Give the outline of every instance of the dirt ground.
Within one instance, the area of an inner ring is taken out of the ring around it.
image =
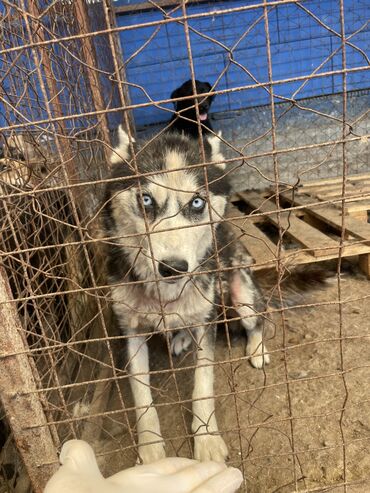
[[[268,347],[271,353],[271,362],[265,370],[257,370],[251,367],[244,354],[245,340],[242,335],[233,335],[229,347],[224,331],[218,330],[216,360],[220,361],[233,360],[216,366],[215,373],[216,413],[220,429],[229,448],[230,464],[243,469],[245,483],[240,491],[252,493],[289,493],[298,491],[366,493],[370,491],[370,411],[370,348],[369,331],[370,309],[370,283],[360,274],[345,275],[341,281],[342,311],[342,334],[340,328],[337,279],[332,279],[327,286],[317,290],[304,301],[316,305],[287,311],[284,325],[279,314],[275,314]],[[190,417],[187,403],[179,406],[178,401],[191,398],[192,382],[192,370],[184,370],[176,372],[176,383],[170,372],[153,376],[152,383],[155,402],[162,405],[158,409],[168,455],[191,456]],[[110,474],[135,463],[135,453],[131,446],[132,440],[123,413],[118,413],[102,426],[111,429],[101,450],[104,454],[100,460],[105,473]],[[164,341],[155,337],[151,344],[151,370],[169,369],[169,361]],[[176,369],[192,365],[194,356],[190,353],[173,359]],[[126,382],[120,387],[126,406],[133,406],[128,386]],[[114,396],[110,408],[122,409],[118,398]],[[134,415],[130,413],[130,423],[134,426]],[[351,483],[345,491],[343,482]]]

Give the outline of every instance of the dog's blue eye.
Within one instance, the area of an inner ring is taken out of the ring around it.
[[[191,203],[191,207],[194,209],[199,211],[200,210],[204,208],[205,204],[205,200],[200,197],[195,197],[192,201]]]
[[[151,207],[153,205],[153,201],[152,197],[148,194],[143,194],[142,197],[142,199],[144,207]]]

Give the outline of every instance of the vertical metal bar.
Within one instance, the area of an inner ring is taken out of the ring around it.
[[[341,207],[342,213],[341,234],[337,268],[338,313],[339,317],[339,341],[340,367],[344,393],[343,402],[339,419],[339,426],[342,442],[343,480],[343,492],[347,493],[347,454],[344,428],[343,423],[345,415],[346,405],[348,400],[349,394],[345,373],[344,362],[344,318],[342,301],[343,297],[341,279],[341,269],[343,248],[346,237],[346,223],[345,200],[347,186],[348,164],[347,158],[346,139],[348,134],[347,123],[347,75],[343,71],[342,78],[343,95],[342,108],[342,197]],[[340,31],[341,41],[342,69],[346,69],[346,45],[345,30],[344,7],[344,0],[340,0],[339,5],[341,30]]]
[[[219,246],[217,240],[215,226],[211,204],[208,203],[208,211],[211,229],[212,239],[212,243],[214,248],[217,270],[217,288],[219,292],[222,309],[222,315],[225,321],[225,331],[229,358],[232,359],[232,355],[231,342],[228,319],[226,307],[226,295],[223,288],[221,269]],[[186,41],[189,64],[191,75],[193,93],[196,94],[195,71],[193,60],[191,45],[189,25],[187,17],[186,2],[182,0],[182,11],[184,18],[184,30]],[[198,129],[198,133],[200,152],[200,156],[204,165],[203,171],[205,180],[205,187],[209,203],[210,194],[204,144],[202,130],[200,123],[199,108],[197,103],[195,106]],[[237,426],[240,430],[240,416],[236,394],[235,369],[231,361],[229,365],[230,371],[230,384],[232,392],[237,424]],[[244,479],[244,486],[246,492],[247,490],[244,462],[244,456],[241,436],[239,433],[239,447],[242,471]]]
[[[127,105],[126,98],[127,95],[123,83],[126,80],[125,75],[118,63],[119,58],[123,61],[122,54],[119,50],[119,44],[116,37],[111,33],[109,33],[109,42],[113,56],[115,75],[118,82],[118,88],[123,106]],[[133,145],[132,127],[133,123],[131,116],[126,110],[123,116],[129,139],[130,151],[132,156],[131,163],[137,174],[138,170],[135,151]],[[154,272],[156,272],[155,263],[148,221],[144,211],[144,216],[145,228],[148,241],[149,250]],[[166,321],[166,317],[161,297],[158,281],[156,277],[156,289],[160,308],[160,312],[162,317],[165,331],[167,328]],[[110,0],[103,0],[103,6],[105,14],[107,20],[107,24],[113,22],[112,15],[112,8]],[[178,399],[180,402],[180,398],[176,382],[176,376],[172,372],[177,391]],[[120,395],[122,408],[125,409],[122,398]],[[170,357],[170,361],[172,363],[171,353],[169,350]],[[139,190],[141,193],[141,186],[139,181]],[[130,433],[132,429],[129,427]],[[173,365],[172,364],[171,369],[173,369]]]
[[[52,75],[52,69],[50,53],[52,51],[46,46],[39,49],[32,48],[32,55],[36,67],[40,85],[47,107],[49,107],[48,115],[49,119],[53,113],[58,117],[63,117],[62,105],[59,96],[59,92],[56,81]],[[61,120],[55,126],[60,126],[60,132],[56,137],[56,144],[61,161],[68,172],[68,177],[73,180],[78,177],[78,170],[74,163],[72,150],[69,139],[65,138],[67,134],[65,121]],[[33,42],[33,36],[37,37],[41,41],[45,41],[45,36],[43,28],[41,24],[33,35],[30,26],[30,21],[24,4],[24,10],[22,13],[26,22],[26,26],[30,42]],[[29,2],[29,11],[35,19],[38,19],[40,13],[36,2]],[[47,78],[43,76],[41,67],[44,67],[44,73],[48,75]],[[45,83],[49,92],[50,99],[48,100]]]
[[[59,139],[56,139],[56,145],[59,157],[63,164],[62,168],[63,176],[66,185],[65,189],[70,201],[70,205],[74,221],[78,227],[78,237],[81,242],[84,255],[84,260],[86,261],[88,274],[87,273],[88,281],[93,287],[97,287],[97,283],[95,273],[92,265],[87,247],[84,241],[84,229],[81,224],[79,211],[84,212],[86,216],[90,215],[88,209],[89,205],[87,200],[82,200],[77,190],[69,188],[70,183],[79,176],[75,161],[71,157],[68,162],[65,162],[64,151],[62,144]],[[109,357],[110,366],[115,376],[115,367],[110,342],[106,339],[108,336],[104,311],[101,300],[96,296],[97,321],[100,320],[99,334],[103,336],[106,343],[106,347]],[[53,107],[48,97],[40,62],[38,51],[33,47],[32,52],[41,89],[48,117],[51,121]],[[30,42],[32,43],[34,34],[27,11],[24,0],[21,1],[24,20]],[[58,93],[54,92],[56,88],[55,81],[49,81],[49,90],[51,90],[53,95]],[[51,70],[50,59],[46,55],[46,71]],[[60,104],[57,104],[56,110],[62,111]],[[31,8],[36,8],[32,4]],[[98,350],[102,350],[102,345]],[[42,38],[43,33],[39,34]],[[77,203],[79,207],[77,211]]]
[[[277,283],[276,288],[281,306],[284,305],[280,282],[283,277],[285,269],[281,259],[284,230],[281,224],[280,187],[280,173],[278,156],[275,152],[277,149],[277,128],[276,121],[275,98],[273,82],[272,56],[271,51],[271,44],[269,28],[269,14],[268,9],[269,5],[267,0],[264,0],[264,22],[266,42],[266,51],[268,66],[268,75],[270,96],[271,118],[271,139],[273,155],[273,164],[275,183],[275,197],[279,237],[277,245],[277,261],[276,265],[277,275]],[[298,491],[297,463],[302,470],[298,456],[295,450],[294,427],[292,419],[289,420],[290,431],[290,445],[292,450],[293,468],[293,479],[296,491]],[[282,352],[284,356],[284,363],[285,377],[288,383],[288,364],[286,348],[287,342],[287,327],[284,312],[281,312],[281,320],[283,340],[282,343]],[[292,418],[293,414],[291,392],[289,382],[286,386],[288,410],[289,416]]]
[[[18,451],[26,467],[35,493],[41,493],[47,480],[56,469],[58,461],[56,450],[39,397],[35,380],[27,353],[27,343],[22,335],[23,330],[11,292],[9,284],[4,270],[0,267],[0,391],[2,403],[12,429]]]
[[[94,105],[97,111],[101,111],[105,109],[105,105],[101,83],[99,74],[93,69],[97,67],[96,56],[93,37],[81,38],[82,49],[85,61],[89,67],[86,68],[87,75]],[[91,31],[91,28],[85,0],[77,0],[74,4],[74,9],[76,13],[76,17],[78,24],[78,30],[82,33],[87,33]],[[110,137],[107,113],[103,113],[101,120],[101,124],[104,140],[108,145],[110,142]],[[104,149],[107,149],[105,145]]]
[[[127,79],[123,62],[124,58],[123,53],[123,49],[120,42],[119,33],[115,32],[114,33],[110,32],[108,36],[114,63],[114,71],[117,78],[116,83],[117,83],[122,107],[131,105],[130,97],[128,89],[124,83]],[[103,0],[103,7],[108,28],[113,29],[117,27],[115,14],[113,9],[111,0]],[[124,111],[124,120],[131,136],[136,136],[136,130],[132,112],[132,111]],[[118,65],[118,60],[121,63]]]

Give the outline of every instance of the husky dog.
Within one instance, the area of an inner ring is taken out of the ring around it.
[[[247,268],[242,267],[251,263],[247,253],[241,244],[237,242],[225,222],[218,222],[224,218],[229,190],[224,164],[211,164],[206,167],[196,165],[202,162],[197,141],[184,135],[166,133],[138,149],[135,143],[135,157],[131,156],[128,135],[119,127],[119,143],[110,159],[114,165],[113,180],[107,185],[105,207],[105,235],[110,237],[108,248],[109,272],[114,311],[121,330],[128,335],[128,347],[130,382],[136,409],[139,453],[144,463],[155,461],[165,456],[158,417],[151,395],[149,376],[149,359],[146,335],[152,331],[161,331],[171,337],[172,352],[177,355],[195,342],[196,364],[193,395],[193,412],[194,454],[197,459],[224,461],[228,454],[227,447],[219,434],[215,415],[213,391],[213,374],[215,329],[219,308],[222,302],[235,310],[241,318],[241,325],[247,331],[248,341],[246,349],[253,367],[260,368],[270,361],[263,341],[264,319],[256,313],[263,311],[262,297]],[[218,137],[206,137],[205,142],[205,162],[221,162]],[[228,286],[226,298],[220,299],[221,287]]]

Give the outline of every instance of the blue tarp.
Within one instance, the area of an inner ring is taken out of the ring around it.
[[[339,0],[311,0],[300,5],[291,3],[268,7],[268,23],[273,89],[276,101],[292,98],[304,98],[342,92],[343,88],[343,75],[331,75],[303,80],[279,83],[289,79],[342,69]],[[187,5],[187,14],[192,15],[207,12],[212,14],[206,17],[189,19],[191,50],[196,78],[214,83],[218,79],[217,90],[229,89],[269,82],[266,34],[263,8],[245,10],[238,12],[218,14],[211,12],[254,5],[256,0],[226,0]],[[140,27],[120,33],[132,104],[138,104],[167,99],[173,90],[190,77],[189,55],[183,23],[173,22],[158,26]],[[47,118],[44,99],[29,49],[17,60],[17,66],[22,65],[25,71],[20,78],[14,69],[4,76],[16,54],[0,56],[0,74],[6,99],[8,93],[13,104],[22,116],[0,103],[0,126]],[[344,0],[346,35],[351,44],[346,45],[346,68],[362,67],[367,65],[365,53],[370,53],[370,24],[365,24],[369,11],[368,0]],[[266,87],[252,87],[247,89],[219,95],[214,102],[213,113],[251,107],[270,103],[270,94]],[[164,15],[156,9],[116,15],[118,26],[131,26],[164,19]],[[146,125],[168,120],[169,112],[154,106],[133,110],[136,125]],[[66,113],[78,113],[80,108],[70,108],[73,88],[73,79],[68,90],[63,89],[63,68],[54,64],[53,69],[61,91],[59,96]],[[366,89],[370,88],[370,72],[365,70],[347,74],[347,90]],[[135,4],[143,0],[120,0],[112,2],[115,6]],[[75,93],[83,91],[85,82],[76,78]],[[7,41],[9,46],[15,46],[23,41],[15,36]],[[70,124],[84,127],[84,118]],[[182,15],[181,8],[177,8],[174,18]],[[99,65],[105,70],[104,60],[100,60]],[[104,85],[109,93],[109,80]],[[165,108],[172,109],[172,104],[166,104]],[[28,83],[24,76],[27,71],[29,78]],[[304,6],[311,12],[303,11]],[[365,26],[359,33],[355,32]],[[323,26],[320,21],[330,28]]]
[[[189,20],[191,48],[196,78],[214,83],[219,77],[218,90],[269,82],[266,34],[263,8],[259,8]],[[342,69],[341,38],[336,33],[340,34],[340,3],[336,0],[312,0],[301,4],[310,10],[311,15],[295,4],[280,5],[269,9],[268,26],[271,49],[272,80],[276,82],[292,78],[308,76],[316,70],[317,74]],[[127,81],[143,87],[148,95],[136,88],[130,88],[132,103],[137,104],[149,102],[148,96],[154,100],[166,99],[176,87],[190,77],[189,60],[183,25],[179,23],[170,23],[159,27],[148,27],[122,32],[120,36],[125,59],[140,51],[126,66]],[[343,76],[329,76],[313,78],[306,83],[302,80],[273,86],[276,101],[294,97],[298,99],[335,93],[343,91]],[[214,112],[232,110],[270,103],[270,94],[266,89],[259,87],[218,96],[213,107]],[[348,37],[365,24],[369,11],[367,0],[344,0],[346,37]],[[347,68],[361,67],[368,64],[361,50],[370,53],[370,25],[360,32],[349,40],[357,47],[346,46]],[[252,5],[257,2],[249,0],[231,1],[205,3],[187,6],[187,13],[191,15]],[[127,26],[151,22],[165,18],[157,11],[153,10],[120,15],[116,18],[119,26]],[[168,120],[168,113],[152,106],[134,111],[136,124],[143,125]],[[370,71],[359,71],[347,75],[347,90],[370,88]],[[128,5],[141,2],[134,0],[126,1],[120,0],[114,5]],[[330,30],[320,24],[314,16],[318,17]],[[174,16],[183,15],[180,8]],[[144,47],[152,34],[154,38]],[[215,44],[210,37],[223,45]],[[249,29],[249,33],[243,38],[243,34]]]

